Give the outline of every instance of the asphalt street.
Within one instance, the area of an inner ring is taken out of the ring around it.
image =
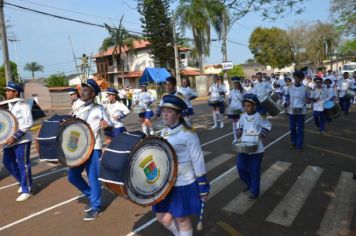
[[[262,235],[266,236],[291,235],[356,235],[356,182],[353,178],[353,173],[356,173],[356,106],[352,106],[350,114],[341,117],[327,124],[327,132],[323,135],[316,129],[310,114],[306,117],[304,151],[300,152],[290,148],[288,117],[283,114],[269,119],[274,127],[264,142],[266,149],[262,166],[261,195],[256,201],[247,201],[247,194],[243,192],[244,186],[235,170],[236,154],[232,150],[231,143],[233,138],[231,123],[225,118],[225,128],[212,129],[210,109],[204,100],[195,104],[195,113],[193,123],[197,130],[204,153],[209,178],[212,188],[204,213],[204,228],[202,232],[195,231],[195,235],[233,235]],[[0,235],[87,235],[146,235],[151,236],[170,235],[166,229],[156,222],[150,207],[141,207],[113,194],[109,190],[103,189],[103,214],[93,222],[83,222],[86,199],[67,181],[67,168],[62,166],[39,161],[36,149],[33,142],[31,152],[34,179],[33,196],[28,200],[21,203],[16,202],[18,186],[3,168],[0,173]],[[128,131],[139,130],[137,114],[130,114],[126,120]],[[194,218],[194,228],[198,219]]]

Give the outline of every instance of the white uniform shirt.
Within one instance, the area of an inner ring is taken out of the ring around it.
[[[214,83],[210,86],[209,91],[211,99],[215,100],[216,99],[220,101],[223,101],[224,99],[224,95],[219,94],[222,93],[226,93],[227,91],[225,85],[223,84],[217,85],[219,84]]]
[[[259,98],[261,98],[267,95],[271,92],[271,87],[269,83],[263,81],[261,82],[256,83],[251,91],[251,93],[256,95]]]
[[[23,136],[12,145],[10,146],[15,146],[15,145],[24,143],[32,141],[32,137],[30,129],[33,124],[33,120],[31,110],[29,105],[27,104],[21,99],[20,101],[12,102],[8,104],[9,106],[9,110],[15,117],[18,123],[18,130],[20,130],[25,133]]]
[[[74,114],[76,117],[81,119],[87,122],[92,130],[94,135],[95,140],[95,144],[94,149],[98,149],[101,150],[103,145],[104,140],[104,136],[103,131],[100,126],[100,121],[103,120],[107,122],[109,126],[113,126],[111,121],[108,116],[103,106],[98,104],[97,104],[92,103],[86,106],[85,106],[80,109],[75,113]]]
[[[130,112],[130,111],[122,102],[116,101],[114,103],[110,103],[105,106],[107,113],[109,116],[113,124],[113,127],[116,128],[124,127],[124,122],[123,124],[124,119],[123,117],[128,115]],[[123,118],[120,118],[121,117]]]
[[[72,106],[72,110],[74,114],[79,108],[81,108],[83,105],[84,107],[84,102],[79,98],[77,100],[73,101]]]
[[[334,96],[335,98],[335,95],[334,88],[332,87],[329,88],[325,87],[326,95],[326,100],[331,100]]]
[[[259,153],[264,152],[264,148],[263,144],[259,135],[263,127],[269,131],[271,130],[272,126],[271,122],[261,116],[260,113],[256,112],[254,114],[250,115],[246,114],[248,113],[243,113],[240,118],[237,124],[237,128],[242,130],[241,142],[251,142],[256,143],[258,144],[258,148],[256,152],[254,153]]]
[[[346,92],[346,90],[350,89],[351,81],[348,77],[348,79],[341,78],[338,82],[337,86],[338,94],[339,97],[344,97]]]
[[[147,91],[140,91],[138,95],[138,105],[141,106],[145,107],[146,111],[151,111],[150,106],[154,101],[155,101],[153,96],[152,96],[151,92]]]
[[[307,92],[307,88],[303,85],[299,85],[301,86],[297,87],[294,85],[290,86],[292,87],[287,87],[285,96],[289,95],[289,107],[288,112],[289,114],[293,114],[293,108],[302,108],[303,110],[301,114],[306,114],[306,106]]]
[[[243,87],[246,92],[246,93],[250,93],[250,91],[254,88],[251,86],[251,82],[248,86],[245,84],[242,85]]]
[[[242,105],[243,97],[244,93],[242,93],[237,89],[231,89],[228,97],[229,105],[230,108],[234,110],[242,110]]]
[[[324,109],[324,104],[326,100],[327,95],[326,93],[326,89],[322,88],[315,88],[315,89],[311,91],[310,99],[311,98],[316,100],[313,103],[313,110],[316,111],[323,111]]]
[[[356,81],[353,77],[351,80],[350,78],[350,87],[353,91],[354,90],[356,89]]]
[[[197,95],[195,91],[189,87],[180,87],[177,92],[181,94],[186,98],[185,102],[186,102],[188,107],[192,107],[192,104],[190,99],[193,97],[197,97]]]
[[[206,174],[206,172],[203,154],[198,136],[194,131],[186,128],[181,124],[176,127],[172,129],[167,127],[162,130],[161,135],[164,138],[172,145],[177,155],[178,167],[177,180],[176,178],[175,186],[184,186],[193,183],[197,177],[200,177]]]

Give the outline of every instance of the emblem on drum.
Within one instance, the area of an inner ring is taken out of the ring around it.
[[[69,142],[67,143],[67,147],[69,151],[73,152],[77,150],[78,146],[78,144],[79,138],[81,134],[79,132],[75,131],[71,131],[70,134]]]
[[[145,174],[147,179],[146,180],[147,183],[151,184],[155,183],[158,179],[160,175],[160,171],[153,160],[153,156],[151,155],[147,156],[149,157],[144,158],[142,162],[140,164],[141,169],[143,170]]]
[[[5,124],[2,122],[0,122],[0,132],[2,132],[5,128]]]

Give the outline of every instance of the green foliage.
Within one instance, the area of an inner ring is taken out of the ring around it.
[[[346,35],[356,36],[356,4],[355,0],[331,0],[331,5],[330,12],[332,15],[334,19],[338,29]]]
[[[5,95],[6,79],[5,74],[5,70],[4,66],[1,66],[0,69],[0,97],[4,97]],[[12,80],[17,83],[19,82],[17,66],[17,64],[11,61],[10,60],[10,65],[12,77]]]
[[[168,0],[139,0],[137,7],[138,11],[141,15],[140,22],[141,20],[144,36],[150,43],[149,48],[154,60],[155,64],[160,67],[167,67],[167,64],[170,68],[174,68],[175,63],[173,41],[174,43],[173,34],[172,21],[172,17],[169,9],[170,5]]]
[[[65,77],[64,73],[60,73],[52,75],[46,80],[47,87],[60,87],[69,86],[68,80]]]
[[[352,39],[354,40],[349,40],[344,43],[344,44],[340,46],[339,50],[339,54],[340,54],[347,57],[351,56],[352,60],[356,60],[356,39]]]
[[[229,79],[230,78],[236,76],[241,77],[245,77],[246,75],[242,67],[242,65],[234,65],[232,69],[227,71],[227,75]],[[224,73],[224,72],[222,70],[221,75],[222,77]]]
[[[36,62],[29,62],[31,63],[26,63],[24,69],[24,70],[29,71],[32,73],[32,77],[34,80],[35,76],[35,72],[41,71],[42,73],[44,69],[44,67]]]
[[[256,60],[260,63],[264,65],[268,65],[274,68],[282,68],[286,66],[291,64],[292,60],[292,54],[287,35],[285,31],[274,27],[272,29],[257,27],[251,35],[249,41],[249,47]]]

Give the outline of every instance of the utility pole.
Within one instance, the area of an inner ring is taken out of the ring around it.
[[[177,42],[176,35],[176,31],[175,16],[174,11],[172,15],[173,40],[174,51],[175,61],[175,70],[177,83],[177,87],[179,87],[181,86],[180,71],[180,62]]]
[[[227,24],[225,19],[224,16],[222,20],[223,20],[222,35],[222,45],[223,61],[224,63],[227,62],[227,32],[228,34]],[[228,79],[227,78],[227,72],[228,71],[224,70],[224,80]]]
[[[9,57],[7,39],[6,30],[5,19],[3,10],[4,6],[4,1],[2,0],[0,0],[0,29],[1,43],[3,54],[3,56],[5,71],[6,82],[12,81],[11,69]]]

